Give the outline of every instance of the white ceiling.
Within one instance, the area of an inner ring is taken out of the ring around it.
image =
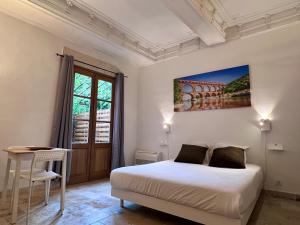
[[[276,13],[294,7],[298,5],[299,7],[300,0],[211,0],[217,7],[217,9],[225,19],[227,23],[231,26],[248,22]]]
[[[259,33],[273,30],[294,23],[299,23],[300,5],[300,0],[0,0],[0,11],[8,14],[30,23],[81,46],[96,50],[112,56],[117,56],[123,59],[134,61],[141,65],[148,65],[157,61],[163,60],[213,45]]]
[[[177,17],[159,0],[80,0],[84,3],[99,13],[103,14],[110,19],[122,29],[135,36],[139,36],[152,45],[161,48],[166,48],[172,45],[189,40],[197,36]]]

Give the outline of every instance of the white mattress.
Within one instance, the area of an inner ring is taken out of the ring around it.
[[[151,164],[125,167],[113,170],[111,174],[111,182],[112,188],[129,191],[157,198],[198,209],[232,218],[240,218],[259,194],[262,186],[263,178],[262,172],[259,166],[251,164],[247,164],[245,169],[231,169],[210,167],[206,165],[179,163],[169,160]]]

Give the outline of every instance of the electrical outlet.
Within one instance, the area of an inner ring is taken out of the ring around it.
[[[284,148],[282,144],[275,143],[272,143],[268,144],[268,150],[279,151],[284,151]]]
[[[160,146],[164,147],[162,146],[168,146],[168,142],[165,138],[165,140],[161,140],[160,142]]]

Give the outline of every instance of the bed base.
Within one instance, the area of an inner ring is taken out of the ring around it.
[[[206,212],[205,211],[167,201],[149,196],[144,195],[133,192],[112,188],[111,195],[120,199],[120,207],[124,207],[124,200],[127,200],[149,208],[150,208],[170,214],[190,220],[196,222],[207,225],[246,225],[254,208],[259,195],[258,195],[256,199],[242,216],[240,219],[234,219],[219,215]]]

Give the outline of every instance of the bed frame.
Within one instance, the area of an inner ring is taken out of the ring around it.
[[[178,204],[164,200],[129,191],[112,188],[111,195],[120,199],[120,206],[124,208],[124,200],[127,200],[149,208],[150,208],[170,214],[190,220],[196,222],[207,225],[246,225],[248,221],[258,199],[259,195],[257,197],[246,211],[242,215],[240,219],[234,219],[219,215],[206,212],[205,211],[186,206]]]

